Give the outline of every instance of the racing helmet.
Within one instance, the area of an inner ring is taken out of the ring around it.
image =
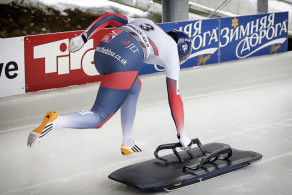
[[[172,30],[166,33],[173,38],[177,44],[179,58],[180,60],[180,64],[182,64],[188,59],[191,54],[192,51],[191,40],[187,34],[181,31],[176,30]]]

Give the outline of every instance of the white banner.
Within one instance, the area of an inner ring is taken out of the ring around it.
[[[21,94],[25,93],[25,86],[24,63],[24,37],[15,37],[17,38],[12,38],[0,39],[0,97],[2,97]]]

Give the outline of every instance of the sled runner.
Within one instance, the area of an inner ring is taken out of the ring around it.
[[[192,139],[193,145],[195,144],[199,147],[192,148],[186,151],[177,152],[176,148],[181,147],[180,143],[166,144],[158,146],[154,153],[155,159],[150,160],[125,167],[115,171],[109,175],[109,178],[119,182],[139,189],[145,191],[153,191],[164,190],[168,191],[209,179],[229,172],[234,171],[247,166],[254,162],[258,161],[262,159],[262,155],[258,153],[250,151],[243,151],[232,148],[229,145],[221,143],[211,143],[202,145],[198,138]],[[159,156],[159,152],[166,149],[171,149],[174,153],[163,156]]]

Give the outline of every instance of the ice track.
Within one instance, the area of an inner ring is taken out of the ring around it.
[[[153,151],[160,144],[177,141],[174,124],[168,106],[164,74],[160,73],[141,77],[142,86],[134,128],[135,139],[148,141],[150,146],[145,152],[127,157],[120,155],[121,133],[120,116],[119,112],[99,130],[94,129],[86,130],[62,129],[52,132],[35,148],[30,149],[26,145],[27,137],[30,131],[40,123],[45,113],[50,110],[56,111],[62,115],[79,110],[90,109],[95,97],[99,84],[95,83],[61,89],[48,90],[39,92],[0,99],[0,194],[141,194],[146,194],[106,178],[112,171],[131,164],[153,158]],[[175,194],[291,194],[292,190],[292,74],[292,52],[266,56],[195,68],[182,69],[181,74],[180,89],[185,109],[185,128],[188,135],[193,138],[199,137],[202,143],[215,142],[224,142],[235,148],[246,150],[253,150],[264,155],[262,161],[244,169],[204,182],[192,185],[173,192]]]

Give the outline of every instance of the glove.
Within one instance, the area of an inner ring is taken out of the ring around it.
[[[183,150],[187,150],[191,148],[192,143],[191,139],[186,136],[187,135],[181,134],[179,135],[178,136],[179,142],[180,142],[182,146],[181,149]]]
[[[71,39],[69,44],[69,48],[68,48],[70,52],[74,52],[73,53],[81,49],[86,41],[87,40],[85,36],[82,34],[79,36],[75,37]]]

